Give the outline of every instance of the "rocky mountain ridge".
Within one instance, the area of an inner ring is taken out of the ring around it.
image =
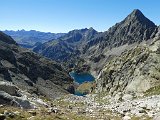
[[[99,35],[97,38],[93,39],[94,40],[89,42],[92,42],[87,44],[91,46],[93,45],[92,44],[98,40],[99,48],[103,49],[108,46],[110,49],[114,47],[118,47],[123,45],[126,44],[131,44],[137,42],[139,43],[143,41],[143,40],[147,40],[154,37],[154,32],[157,26],[151,21],[142,14],[142,12],[136,9],[133,12],[127,16],[124,20],[119,23],[115,24],[113,27],[109,28],[109,30]],[[152,34],[153,32],[153,36]]]
[[[61,37],[56,40],[55,40],[48,42],[45,43],[33,49],[33,51],[34,51],[43,55],[44,56],[52,59],[58,61],[66,62],[72,59],[78,59],[75,57],[77,57],[81,54],[81,50],[83,46],[84,45],[91,39],[95,36],[94,35],[98,34],[99,33],[92,28],[88,28],[90,29],[84,28],[86,29],[75,30],[71,31],[65,35]]]

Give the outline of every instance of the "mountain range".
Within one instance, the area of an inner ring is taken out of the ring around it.
[[[55,33],[47,32],[43,32],[32,30],[28,31],[22,30],[15,31],[11,30],[7,30],[3,31],[3,32],[10,36],[21,46],[27,48],[32,48],[38,45],[51,40],[54,39],[56,39],[66,34],[64,33]]]
[[[91,67],[91,71],[96,75],[100,72],[100,70],[102,67],[106,62],[109,55],[113,56],[111,55],[119,54],[124,50],[125,50],[127,46],[135,43],[139,43],[147,40],[154,37],[154,36],[157,31],[157,26],[151,21],[143,15],[141,11],[137,10],[134,10],[131,14],[126,17],[122,22],[118,23],[112,27],[107,31],[103,32],[98,32],[92,28],[88,29],[84,29],[76,30],[71,31],[65,35],[55,40],[47,42],[34,48],[33,51],[41,54],[46,57],[50,58],[57,61],[68,62],[69,60],[74,61],[80,60],[84,61],[84,65],[85,63]],[[115,48],[119,49],[117,48],[121,47],[120,50],[114,50]],[[75,58],[74,60],[72,59]]]

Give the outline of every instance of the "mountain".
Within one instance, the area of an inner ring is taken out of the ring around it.
[[[159,75],[159,71],[156,70],[159,63],[159,59],[158,46],[159,42],[154,42],[155,38],[157,38],[157,34],[159,29],[154,23],[144,16],[140,10],[136,9],[124,19],[124,20],[110,28],[106,32],[99,33],[92,29],[75,30],[68,33],[64,36],[58,39],[53,41],[47,42],[41,45],[40,49],[35,48],[34,51],[40,53],[45,56],[55,60],[58,60],[62,62],[67,61],[71,59],[75,59],[70,63],[75,64],[76,69],[80,69],[85,66],[89,66],[89,71],[98,79],[96,80],[98,87],[99,85],[98,89],[103,90],[107,90],[111,93],[122,91],[143,92],[153,87],[157,84],[156,79],[160,78],[156,75]],[[152,48],[157,48],[157,50],[152,51]],[[141,81],[148,76],[148,79]],[[150,83],[150,80],[152,80],[153,84]],[[148,85],[145,89],[143,86]],[[155,60],[155,63],[151,62]],[[150,76],[147,75],[150,74]]]
[[[78,57],[81,53],[83,45],[84,45],[97,34],[99,33],[92,28],[88,28],[90,29],[84,28],[86,29],[75,30],[71,31],[63,36],[55,40],[50,41],[36,47],[32,50],[34,51],[41,54],[46,57],[50,58],[57,61],[61,61],[65,62],[74,58]]]
[[[32,48],[36,46],[36,43],[43,43],[53,39],[56,39],[66,34],[64,33],[57,33],[43,32],[32,30],[28,31],[22,30],[14,31],[10,30],[7,30],[3,31],[3,32],[10,36],[21,46],[27,48]]]
[[[160,32],[160,26],[157,26],[151,21],[143,15],[141,11],[136,9],[122,21],[116,24],[107,31],[100,33],[93,29],[94,28],[75,30],[71,31],[63,36],[44,43],[37,43],[36,47],[32,50],[45,56],[45,57],[38,55],[30,50],[19,47],[17,43],[12,38],[1,32],[0,33],[0,104],[10,105],[23,108],[32,108],[32,111],[20,110],[0,105],[1,111],[0,119],[11,118],[16,119],[37,119],[41,116],[42,119],[82,119],[86,120],[93,119],[97,120],[102,119],[130,120],[141,119],[150,119],[159,120],[160,112]],[[95,76],[95,81],[89,82],[89,81],[79,85],[72,80],[68,74],[68,69],[71,70],[70,75],[74,78],[71,73],[76,74],[76,78],[80,75],[84,76],[87,71],[87,76],[91,74]],[[75,88],[77,88],[78,92],[87,93],[91,93],[84,97],[68,94],[69,92],[74,94]],[[44,58],[46,57],[51,59]]]
[[[72,92],[74,91],[70,91],[71,86],[73,81],[68,74],[61,66],[61,65],[53,61],[52,61],[30,51],[30,50],[19,47],[15,41],[10,37],[4,33],[0,32],[0,79],[0,83],[5,82],[9,82],[13,84],[18,88],[28,92],[31,94],[41,95],[46,97],[47,98],[56,98],[60,96],[68,94],[70,92],[74,93]],[[0,87],[0,92],[1,90],[4,87]]]
[[[110,45],[105,44],[103,40],[99,42],[99,45],[104,45],[100,47],[106,46],[104,47],[109,46],[111,51],[107,52],[103,49],[107,56],[108,53],[109,55],[109,60],[108,58],[100,71],[96,81],[97,85],[98,91],[105,92],[107,92],[113,95],[115,95],[119,93],[128,94],[134,94],[138,95],[140,93],[145,94],[143,93],[152,94],[158,93],[157,89],[159,89],[160,83],[159,81],[160,77],[160,50],[160,31],[159,27],[155,26],[155,24],[149,20],[138,10],[134,10],[127,18],[120,23],[117,24],[111,28],[106,32],[106,36],[109,36],[112,32],[112,36],[108,37],[111,43]],[[116,47],[115,46],[117,47],[112,49],[112,47]],[[128,23],[130,23],[128,28]],[[123,37],[122,35],[121,33],[123,33]],[[108,39],[103,39],[106,40]],[[123,45],[126,44],[128,45]]]
[[[155,37],[148,43],[142,43],[128,50],[125,50],[120,56],[116,56],[107,62],[101,71],[96,81],[98,90],[102,92],[103,91],[108,92],[115,95],[119,92],[128,93],[132,93],[136,94],[139,93],[150,92],[149,94],[160,93],[158,93],[157,88],[159,89],[160,84],[159,80],[160,80],[160,34],[160,29],[159,29]]]
[[[91,71],[97,76],[100,71],[104,65],[112,56],[119,55],[126,49],[133,47],[138,44],[144,41],[146,41],[153,38],[155,34],[157,31],[157,26],[151,21],[143,15],[141,11],[136,9],[130,14],[122,21],[121,22],[116,24],[112,27],[108,29],[108,31],[102,33],[96,36],[85,45],[87,46],[84,46],[83,53],[84,58],[87,59],[88,63],[91,67]]]
[[[59,38],[59,39],[47,42],[37,47],[35,47],[34,51],[54,60],[62,62],[67,62],[67,64],[73,63],[74,67],[76,64],[76,68],[81,69],[81,67],[88,65],[90,69],[90,71],[95,77],[97,76],[104,65],[109,59],[116,55],[120,55],[124,50],[134,46],[144,41],[154,38],[154,36],[157,31],[157,27],[154,23],[144,16],[140,10],[136,9],[124,19],[124,20],[119,23],[116,24],[107,31],[100,33],[96,31],[92,28],[88,29],[76,30],[74,30]],[[70,60],[73,62],[68,62],[68,60]]]
[[[136,9],[133,12],[127,16],[122,22],[116,24],[107,31],[103,33],[98,36],[93,40],[88,43],[88,46],[85,46],[88,48],[95,45],[95,43],[98,43],[99,45],[99,49],[101,50],[108,46],[109,46],[110,49],[116,47],[121,46],[125,44],[131,44],[136,42],[139,43],[143,41],[143,40],[147,40],[154,37],[152,34],[154,31],[156,27],[156,25],[142,14],[142,12]]]

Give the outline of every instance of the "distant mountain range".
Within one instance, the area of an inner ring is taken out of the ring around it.
[[[4,30],[6,31],[2,31],[6,34],[12,37],[17,43],[23,47],[28,48],[33,48],[33,47],[45,42],[47,42],[51,40],[56,39],[66,34],[64,33],[57,33],[43,32],[32,30],[28,31],[22,30],[15,31],[11,30]]]

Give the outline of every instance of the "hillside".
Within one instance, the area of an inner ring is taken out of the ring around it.
[[[34,94],[45,96],[49,98],[55,98],[68,93],[67,91],[71,84],[72,84],[72,80],[68,74],[61,66],[61,65],[55,62],[40,56],[34,53],[29,50],[19,47],[13,39],[5,34],[1,32],[0,35],[0,82],[3,81],[10,82],[17,86],[17,87],[30,93],[36,93]]]

